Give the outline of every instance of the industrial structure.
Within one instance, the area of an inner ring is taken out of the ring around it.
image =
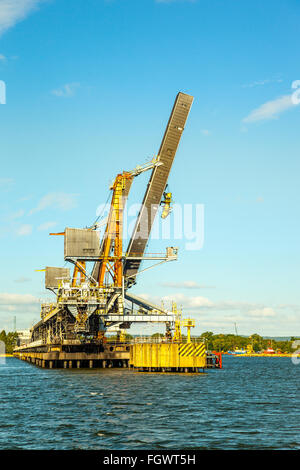
[[[163,205],[161,217],[166,218],[171,211],[172,195],[167,189],[168,178],[194,97],[178,92],[157,157],[131,171],[124,171],[117,175],[111,187],[111,197],[110,208],[102,240],[99,236],[99,225],[97,221],[88,228],[65,228],[65,231],[58,234],[64,237],[64,260],[72,264],[74,268],[45,267],[45,287],[56,295],[56,302],[41,304],[41,320],[32,327],[30,342],[15,349],[15,355],[44,367],[87,367],[130,366],[145,370],[158,370],[197,371],[208,366],[220,365],[217,356],[211,355],[208,361],[204,343],[193,344],[190,335],[190,328],[195,326],[192,320],[182,320],[174,304],[171,312],[131,293],[131,287],[136,284],[138,275],[145,270],[164,262],[176,260],[178,249],[174,247],[167,247],[164,253],[156,254],[147,253],[146,249],[152,227],[160,205]],[[123,247],[123,212],[134,178],[147,171],[152,172],[146,189],[142,205],[136,220],[132,235],[127,247]],[[126,331],[132,324],[157,323],[166,325],[164,338],[154,345],[149,342],[130,344],[126,340]],[[188,327],[188,335],[185,345],[181,333],[181,326]],[[105,337],[108,332],[115,332],[116,340],[113,344]],[[148,260],[153,264],[141,270],[141,262]]]

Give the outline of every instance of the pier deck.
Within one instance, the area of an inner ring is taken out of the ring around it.
[[[120,367],[128,367],[130,353],[128,344],[124,343],[109,343],[103,346],[99,346],[91,344],[85,344],[78,341],[64,341],[62,345],[48,345],[37,342],[16,348],[14,351],[14,356],[20,359],[44,368],[97,368]]]

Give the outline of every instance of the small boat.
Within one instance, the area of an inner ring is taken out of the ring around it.
[[[236,347],[234,350],[235,351],[229,351],[226,353],[230,355],[241,354],[247,354],[247,350],[243,349],[244,348],[240,349]]]
[[[275,353],[274,349],[269,347],[269,348],[263,351],[264,354],[275,354]]]

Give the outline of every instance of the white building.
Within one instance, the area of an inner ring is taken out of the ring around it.
[[[30,341],[31,334],[29,329],[27,330],[20,330],[16,332],[18,335],[18,345],[23,345],[29,343]]]

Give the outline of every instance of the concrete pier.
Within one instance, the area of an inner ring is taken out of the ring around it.
[[[72,352],[72,347],[70,353],[62,350],[39,352],[36,351],[34,347],[26,349],[24,347],[14,351],[14,356],[22,360],[26,361],[39,367],[52,369],[57,368],[63,368],[67,369],[78,368],[76,369],[87,368],[91,369],[96,368],[124,368],[128,367],[129,359],[129,349],[128,345],[119,346],[116,348],[109,344],[104,350],[103,352]]]
[[[43,350],[40,344],[35,349],[34,345],[30,346],[16,348],[14,352],[14,356],[22,360],[26,361],[39,367],[52,369],[57,368],[71,369],[74,368],[80,369],[109,368],[130,368],[140,372],[165,373],[173,372],[182,373],[198,373],[210,368],[222,368],[222,357],[221,353],[216,353],[207,355],[204,344],[197,344],[153,343],[122,344],[114,345],[107,343],[101,352],[92,350],[89,345],[80,352],[78,350],[78,345],[74,345],[68,344],[65,350],[61,347],[44,345]],[[186,353],[188,349],[188,356]]]

